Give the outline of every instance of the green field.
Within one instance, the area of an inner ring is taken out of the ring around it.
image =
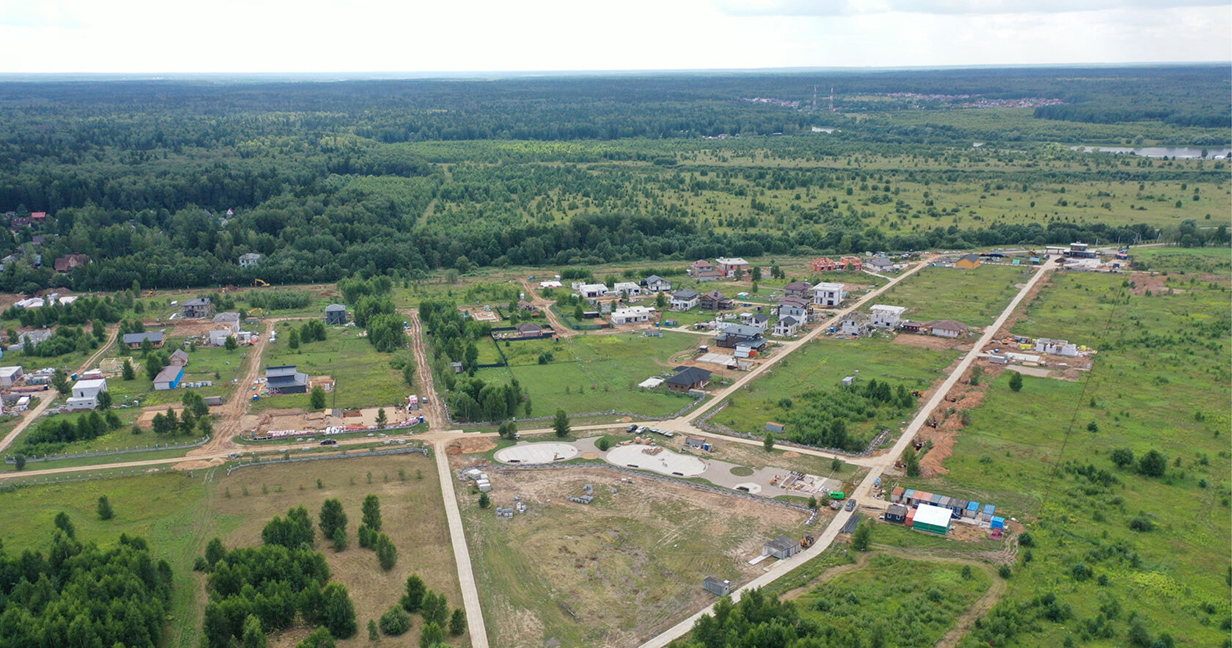
[[[893,387],[903,383],[908,390],[926,390],[959,355],[958,351],[930,349],[895,343],[892,338],[878,337],[851,340],[817,337],[804,348],[798,350],[750,383],[744,390],[729,399],[727,407],[711,420],[741,432],[762,435],[767,421],[781,422],[788,414],[783,398],[798,400],[807,392],[837,388],[844,377],[851,376],[858,370],[860,381],[888,381]],[[877,430],[887,428],[896,431],[902,426],[900,418],[848,422],[852,435],[871,439]]]
[[[532,400],[532,416],[547,416],[560,408],[571,414],[614,410],[645,416],[666,416],[692,402],[693,398],[672,394],[662,387],[652,390],[639,389],[637,384],[649,377],[670,373],[675,365],[671,358],[696,347],[698,337],[689,334],[666,332],[662,338],[643,337],[638,333],[582,335],[561,339],[555,362],[545,364],[515,364],[508,368],[480,369],[475,376],[490,384],[503,384],[516,377]],[[526,344],[556,349],[546,341],[511,343],[514,351]],[[527,362],[530,355],[521,355],[518,362]]]
[[[1000,314],[1019,290],[1015,285],[1025,283],[1030,277],[1030,268],[982,264],[975,269],[967,270],[958,268],[928,267],[896,285],[877,298],[876,303],[907,307],[904,318],[924,322],[941,319],[953,319],[977,327],[990,325]]]
[[[1015,333],[1067,338],[1099,349],[1089,379],[1076,382],[1026,376],[1020,393],[1008,389],[1008,373],[997,376],[945,464],[948,476],[907,484],[996,504],[1001,514],[1029,521],[1028,528],[1035,541],[1030,562],[1023,551],[1007,596],[991,616],[1001,620],[967,637],[961,645],[975,647],[1013,626],[1013,646],[1056,646],[1068,635],[1095,640],[1097,645],[1122,645],[1134,614],[1153,635],[1166,631],[1182,645],[1217,645],[1226,638],[1230,610],[1227,595],[1230,532],[1230,464],[1226,441],[1231,417],[1227,398],[1229,339],[1228,288],[1169,276],[1174,294],[1130,295],[1132,277],[1076,274],[1056,276],[1013,329]],[[1154,449],[1166,456],[1167,468],[1163,477],[1148,477],[1112,463],[1111,451],[1130,448],[1137,458]],[[1085,625],[1113,605],[1121,611],[1106,626]],[[1061,613],[1038,605],[1038,596],[1055,594]],[[1011,615],[1031,620],[1006,625]],[[1079,564],[1093,572],[1086,578]]]
[[[184,347],[184,338],[169,338],[163,350],[168,353],[180,348],[189,353],[189,364],[184,367],[184,374],[181,384],[211,381],[213,386],[192,388],[197,393],[203,396],[220,396],[229,401],[236,389],[232,381],[242,377],[243,371],[250,359],[246,353],[248,347],[241,347],[232,351],[219,347],[202,346]],[[127,404],[137,407],[180,405],[185,389],[154,391],[152,381],[145,372],[145,363],[140,351],[115,348],[108,353],[109,357],[132,357],[136,370],[134,380],[125,381],[120,377],[108,378],[108,387],[116,405]]]
[[[1131,256],[1135,269],[1177,273],[1183,276],[1189,274],[1212,274],[1226,279],[1232,271],[1232,251],[1225,247],[1201,248],[1156,247],[1132,248]]]
[[[310,376],[331,376],[335,381],[335,392],[327,395],[327,407],[358,408],[396,405],[404,400],[408,391],[400,372],[390,366],[391,355],[377,352],[367,339],[360,337],[361,328],[327,328],[327,340],[301,344],[299,349],[293,350],[288,347],[289,328],[297,323],[283,322],[278,325],[278,342],[267,344],[262,360],[262,368],[284,365],[295,365]],[[289,394],[260,399],[251,406],[254,411],[275,408],[309,408],[309,394]]]
[[[816,586],[795,601],[803,617],[812,619],[836,633],[844,645],[866,645],[876,637],[885,645],[906,648],[931,648],[955,622],[990,586],[992,581],[985,568],[971,566],[965,573],[962,565],[911,559],[882,554],[872,554],[867,565]],[[869,621],[872,610],[879,620]]]

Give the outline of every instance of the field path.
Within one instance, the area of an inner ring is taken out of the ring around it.
[[[38,406],[26,413],[21,422],[0,441],[0,453],[4,452],[27,428],[43,415],[55,398],[50,397],[42,399]],[[80,366],[76,373],[80,374],[86,370],[98,360],[117,339],[119,330],[118,325],[112,327],[106,342]]]
[[[242,449],[232,438],[242,432],[242,421],[249,408],[250,402],[247,397],[247,387],[256,380],[260,372],[261,360],[266,345],[277,319],[264,321],[265,331],[259,337],[257,343],[249,348],[244,359],[249,365],[236,386],[235,392],[229,400],[215,412],[219,417],[210,441],[202,446],[188,452],[185,456],[189,458],[208,457]]]
[[[528,300],[542,311],[559,337],[570,337],[578,334],[581,332],[572,329],[561,322],[551,308],[552,302],[538,295],[534,288],[527,279],[522,279],[521,282]]]
[[[433,376],[424,338],[423,328],[417,312],[412,310],[406,312],[411,330],[411,348],[416,361],[417,369],[418,390],[421,394],[421,407],[430,430],[444,430],[447,426],[443,406],[435,389]]]
[[[971,364],[981,355],[983,349],[994,337],[1029,292],[1056,267],[1053,259],[1048,259],[1016,295],[993,324],[985,328],[985,332],[917,414],[890,452],[881,455],[869,464],[869,472],[853,490],[852,497],[864,500],[870,499],[870,492],[876,479],[895,462],[938,406],[942,404],[946,396]],[[817,538],[813,546],[788,559],[778,561],[769,567],[766,573],[731,592],[732,602],[738,602],[743,593],[752,588],[760,588],[776,580],[807,561],[817,557],[827,550],[853,513],[841,509]],[[676,639],[690,632],[697,619],[714,611],[712,605],[687,618],[663,633],[642,644],[642,648],[663,648]],[[725,398],[735,388],[748,381],[743,379],[721,394]],[[826,327],[828,321],[800,342],[804,342]],[[860,300],[856,306],[879,294],[880,289]],[[676,419],[676,429],[680,429],[679,422],[691,422],[691,417]],[[927,265],[925,261],[899,279]],[[885,285],[881,290],[894,286],[896,282]]]
[[[454,489],[453,476],[446,452],[446,440],[435,443],[434,451],[455,559],[472,648],[489,648],[488,639],[461,516]]]

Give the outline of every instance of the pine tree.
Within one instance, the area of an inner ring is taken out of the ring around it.
[[[135,370],[130,360],[126,358],[122,368],[122,379],[125,381],[131,381],[135,379]]]
[[[327,499],[323,504],[319,516],[319,527],[324,537],[332,540],[337,529],[346,527],[347,521],[347,517],[342,508],[341,502],[337,499]]]
[[[563,409],[557,409],[554,419],[553,426],[555,433],[558,438],[563,438],[568,436],[571,431],[569,418]]]
[[[397,557],[397,549],[389,538],[385,533],[380,533],[377,537],[375,543],[375,549],[379,563],[382,569],[386,571],[390,570],[396,565]]]
[[[378,428],[383,428],[388,424],[388,419],[384,408],[379,408],[377,416],[375,421]]]
[[[243,626],[242,639],[241,648],[268,648],[268,640],[262,628],[260,619],[254,615],[248,615],[244,621]]]
[[[315,385],[312,390],[310,397],[310,406],[312,410],[317,411],[323,410],[326,405],[326,397],[324,389],[319,385]]]
[[[1011,376],[1009,382],[1009,386],[1013,392],[1019,392],[1023,385],[1023,381],[1022,374],[1015,371],[1011,371]]]
[[[866,520],[858,525],[852,536],[852,548],[857,551],[868,551],[871,545],[873,529],[870,522]]]
[[[220,561],[224,557],[226,552],[224,546],[219,538],[215,537],[209,541],[206,548],[204,557],[208,564],[212,567]]]
[[[408,577],[405,588],[405,593],[401,600],[402,607],[408,612],[415,613],[421,610],[426,591],[426,587],[424,582],[417,574],[413,574]]]
[[[348,542],[345,527],[339,527],[335,529],[331,538],[333,542],[335,551],[342,551],[346,549]]]
[[[362,515],[363,525],[375,531],[380,531],[382,524],[379,499],[376,495],[370,494],[365,499],[362,506]]]
[[[450,633],[455,636],[461,635],[466,630],[466,621],[465,612],[460,608],[456,608],[451,616],[449,626]]]
[[[346,587],[339,583],[329,583],[323,591],[324,603],[322,618],[324,625],[335,638],[346,639],[355,635],[358,629],[355,611]]]
[[[99,496],[97,508],[99,517],[102,520],[110,520],[115,516],[111,505],[106,495]]]

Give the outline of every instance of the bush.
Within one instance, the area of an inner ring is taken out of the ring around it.
[[[1138,460],[1138,472],[1145,476],[1156,477],[1161,477],[1165,474],[1167,466],[1167,457],[1155,450],[1151,450]]]
[[[1002,565],[999,569],[999,574],[1002,579],[1008,580],[1012,575],[1012,569],[1007,565]]]
[[[397,549],[389,538],[385,533],[379,533],[375,542],[375,548],[380,566],[383,570],[388,571],[392,569],[395,565],[397,560]]]
[[[1112,450],[1110,457],[1114,464],[1121,468],[1125,468],[1133,464],[1135,459],[1133,451],[1125,447]]]
[[[1072,565],[1070,571],[1071,575],[1075,581],[1082,582],[1088,580],[1093,577],[1093,572],[1091,568],[1084,563],[1080,562]]]
[[[398,636],[403,634],[409,630],[411,626],[411,616],[399,606],[392,607],[381,616],[378,624],[382,633],[391,636]]]
[[[1018,392],[1022,389],[1023,383],[1022,373],[1011,371],[1011,376],[1009,382],[1010,389],[1014,392]]]
[[[424,582],[417,574],[413,574],[408,577],[405,588],[405,593],[401,600],[402,607],[408,612],[414,613],[420,611],[426,591],[426,587]]]
[[[1140,532],[1150,532],[1154,530],[1156,525],[1153,520],[1144,513],[1140,513],[1129,520],[1128,525],[1130,529]]]

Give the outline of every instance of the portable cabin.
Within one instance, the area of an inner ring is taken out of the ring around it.
[[[951,498],[950,508],[952,512],[952,516],[958,518],[962,517],[965,510],[969,503],[968,500],[955,498]]]
[[[928,501],[923,501],[922,499],[922,503],[926,503],[933,506],[940,506],[940,503],[944,496],[937,494],[932,494]]]
[[[995,514],[995,505],[988,504],[984,506],[982,514],[982,519],[985,521],[991,520]]]
[[[905,525],[910,528],[914,526],[914,520],[917,510],[916,508],[909,508],[905,520]]]
[[[707,576],[703,581],[703,588],[707,591],[717,596],[723,596],[729,594],[731,590],[731,580],[721,580],[713,576]]]
[[[947,534],[951,517],[949,509],[923,504],[916,509],[913,528],[917,530],[943,536]]]
[[[1005,522],[1004,518],[1000,517],[993,517],[991,523],[991,529],[1005,529]]]
[[[765,425],[765,429],[770,432],[777,433],[782,433],[784,429],[784,425],[780,423],[774,422],[767,422]]]
[[[979,502],[971,501],[968,505],[964,513],[964,517],[969,518],[975,518],[980,506]]]
[[[950,504],[951,498],[947,496],[941,496],[939,501],[935,503],[935,505],[948,510],[950,508]]]
[[[885,520],[888,522],[900,524],[904,523],[907,517],[909,509],[907,507],[897,504],[893,504],[886,509]]]
[[[899,502],[905,505],[909,506],[913,505],[911,500],[914,498],[916,492],[915,489],[908,488],[903,490],[902,496]]]
[[[903,487],[896,487],[892,489],[891,494],[890,501],[896,504],[901,503],[905,490]]]

